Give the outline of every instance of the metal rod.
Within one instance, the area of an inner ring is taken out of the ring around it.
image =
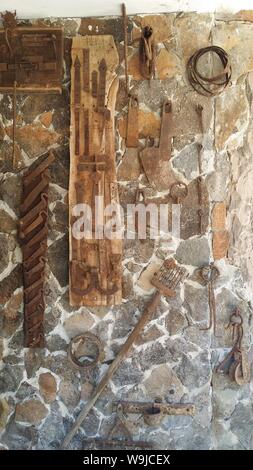
[[[123,24],[124,32],[124,51],[125,71],[125,75],[126,91],[126,95],[129,96],[129,89],[128,70],[128,62],[127,58],[128,52],[127,48],[128,46],[127,25],[128,20],[126,10],[126,6],[123,2],[122,7]]]

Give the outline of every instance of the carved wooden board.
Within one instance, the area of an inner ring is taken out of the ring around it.
[[[16,81],[16,93],[46,92],[60,93],[62,86],[63,52],[63,32],[61,28],[18,27],[13,30],[9,29],[4,29],[0,31],[0,92],[12,93]]]
[[[80,211],[77,216],[74,208],[78,204],[87,204],[91,207],[94,223],[94,202],[96,196],[102,196],[104,201],[104,207],[112,203],[118,203],[118,188],[116,178],[114,138],[114,113],[118,82],[115,71],[119,61],[117,52],[112,35],[94,36],[77,37],[72,40],[71,96],[70,181],[69,192],[70,218],[70,304],[76,306],[97,306],[119,304],[121,300],[121,272],[122,242],[120,238],[115,239],[99,238],[95,232],[92,223],[92,237],[85,237],[78,239],[74,235],[74,231],[80,218]],[[108,221],[108,217],[103,215],[100,223],[103,227]]]

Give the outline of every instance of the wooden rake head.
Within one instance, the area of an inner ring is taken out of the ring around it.
[[[187,272],[185,268],[179,267],[176,263],[174,259],[170,258],[165,261],[158,272],[156,272],[150,282],[159,290],[160,294],[169,297],[175,297],[176,295],[175,290],[179,283],[183,281],[187,276]]]

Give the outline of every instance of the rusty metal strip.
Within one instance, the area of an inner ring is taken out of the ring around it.
[[[89,92],[90,90],[90,53],[89,49],[83,49],[83,89],[85,92]]]
[[[80,151],[80,145],[79,141],[80,137],[80,113],[79,109],[75,109],[74,115],[75,125],[75,154],[78,155],[79,155]]]
[[[83,113],[84,115],[84,156],[89,155],[89,111],[88,109],[84,109]]]
[[[55,159],[54,153],[51,151],[49,151],[49,153],[47,157],[35,168],[31,170],[28,170],[24,176],[23,184],[26,186],[30,184],[32,181],[34,179],[42,173],[43,173],[43,171],[47,169]]]
[[[132,413],[137,414],[146,412],[146,410],[152,408],[160,410],[163,414],[170,415],[185,415],[192,416],[195,412],[195,408],[193,404],[187,404],[178,403],[172,404],[156,402],[148,402],[122,401],[121,400],[113,402],[113,406],[117,409],[119,405],[124,413]]]
[[[44,347],[44,341],[43,322],[45,303],[44,305],[43,292],[45,269],[45,261],[47,246],[47,220],[48,198],[47,194],[49,179],[48,166],[53,160],[52,152],[37,168],[28,171],[23,180],[24,192],[24,200],[21,206],[20,235],[22,242],[24,285],[24,325],[25,347]]]
[[[97,97],[98,91],[98,73],[95,69],[92,73],[92,95],[95,99]]]
[[[26,212],[33,204],[41,193],[42,192],[44,192],[47,187],[49,182],[49,178],[47,174],[41,177],[41,181],[37,184],[25,199],[22,204],[21,203],[20,209],[22,213]]]
[[[99,66],[99,82],[98,89],[97,104],[98,112],[103,112],[105,111],[105,107],[106,87],[106,77],[107,67],[105,59],[103,58],[100,63]]]
[[[81,69],[80,71],[81,66],[80,61],[78,56],[77,55],[74,64],[74,103],[76,106],[80,106],[81,94]]]

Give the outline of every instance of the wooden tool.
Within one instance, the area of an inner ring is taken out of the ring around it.
[[[98,385],[89,401],[79,415],[71,430],[69,432],[65,438],[62,445],[63,448],[67,447],[71,440],[94,405],[111,379],[113,375],[127,355],[138,338],[140,333],[151,318],[159,305],[162,295],[169,297],[175,297],[176,295],[175,289],[186,275],[186,270],[178,266],[173,259],[167,259],[164,263],[160,270],[156,273],[155,273],[151,282],[157,289],[157,291],[147,306],[144,312],[118,354],[113,361],[101,381]]]
[[[78,307],[84,305],[93,306],[114,305],[122,302],[121,271],[122,242],[121,238],[110,239],[104,235],[103,230],[109,218],[104,215],[104,209],[110,204],[118,203],[118,190],[116,178],[115,148],[114,137],[114,116],[116,96],[118,88],[118,79],[116,73],[119,60],[117,50],[112,35],[96,36],[74,37],[72,44],[71,94],[71,120],[69,203],[70,207],[70,304]],[[91,229],[91,237],[84,236],[77,239],[73,232],[73,225],[78,221],[73,211],[77,204],[87,204],[91,209],[92,214]],[[96,203],[98,199],[103,200],[103,206],[98,228],[102,236],[97,236],[96,225],[97,220]]]
[[[159,147],[152,146],[148,146],[140,152],[140,158],[149,183],[159,191],[167,190],[176,180],[176,178],[173,172],[170,161],[171,155],[171,137],[172,111],[172,106],[170,101],[166,100],[163,105],[161,124],[160,138]]]

